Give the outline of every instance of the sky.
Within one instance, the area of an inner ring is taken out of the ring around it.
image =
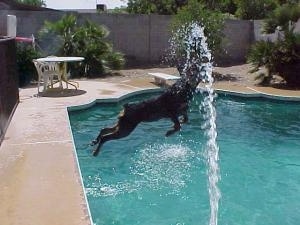
[[[116,7],[125,6],[127,5],[127,1],[125,0],[45,0],[45,2],[48,8],[59,9],[96,9],[96,3],[99,4],[104,4],[106,5],[108,9],[112,9]]]

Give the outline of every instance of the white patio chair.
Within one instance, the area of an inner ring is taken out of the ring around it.
[[[53,85],[58,82],[60,83],[60,87],[62,87],[62,83],[61,74],[58,67],[58,64],[53,62],[38,62],[37,60],[33,60],[33,62],[36,68],[38,75],[38,95],[40,92],[40,86],[42,81],[43,83],[43,92],[47,90],[50,85],[52,89],[53,87]]]

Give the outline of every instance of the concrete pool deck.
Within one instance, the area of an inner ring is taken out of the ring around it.
[[[20,89],[20,102],[13,116],[0,149],[0,212],[1,224],[10,225],[87,225],[91,224],[75,156],[72,137],[66,107],[91,103],[96,99],[111,98],[117,98],[129,93],[140,90],[158,88],[152,82],[154,78],[145,76],[141,78],[124,79],[82,80],[78,81],[80,86],[80,91],[50,92],[46,97],[36,97],[37,87]],[[283,90],[253,86],[229,81],[222,81],[215,84],[215,89],[237,93],[243,93],[247,95],[270,95],[282,97],[286,96],[300,99],[300,91]]]

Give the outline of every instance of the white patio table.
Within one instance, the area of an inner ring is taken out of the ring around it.
[[[58,63],[59,65],[59,69],[61,74],[61,78],[66,84],[68,89],[68,84],[72,85],[73,86],[77,89],[79,85],[78,83],[73,81],[73,82],[77,84],[77,86],[69,81],[68,82],[67,71],[67,62],[77,62],[82,61],[85,59],[82,57],[64,57],[50,56],[52,57],[48,57],[40,58],[36,59],[36,61],[41,62],[51,62]]]

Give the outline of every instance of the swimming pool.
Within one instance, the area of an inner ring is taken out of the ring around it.
[[[91,155],[92,148],[88,146],[89,142],[94,139],[102,127],[114,124],[123,103],[130,101],[138,101],[149,96],[141,95],[116,103],[104,103],[96,105],[86,110],[75,111],[69,113],[71,126],[84,184],[93,221],[98,225],[118,224],[131,225],[137,224],[150,225],[182,224],[189,225],[208,224],[210,211],[207,189],[206,163],[203,153],[206,140],[202,126],[203,119],[198,109],[197,102],[201,102],[201,96],[197,96],[191,107],[189,124],[185,124],[180,132],[168,138],[163,136],[172,124],[167,120],[140,124],[137,128],[129,137],[119,140],[106,143],[97,158]],[[284,224],[295,225],[300,221],[300,139],[300,104],[259,99],[219,96],[216,101],[217,117],[218,144],[220,149],[220,158],[219,162],[221,177],[219,185],[222,195],[219,208],[219,224],[238,225],[244,224],[267,225],[280,225]]]

